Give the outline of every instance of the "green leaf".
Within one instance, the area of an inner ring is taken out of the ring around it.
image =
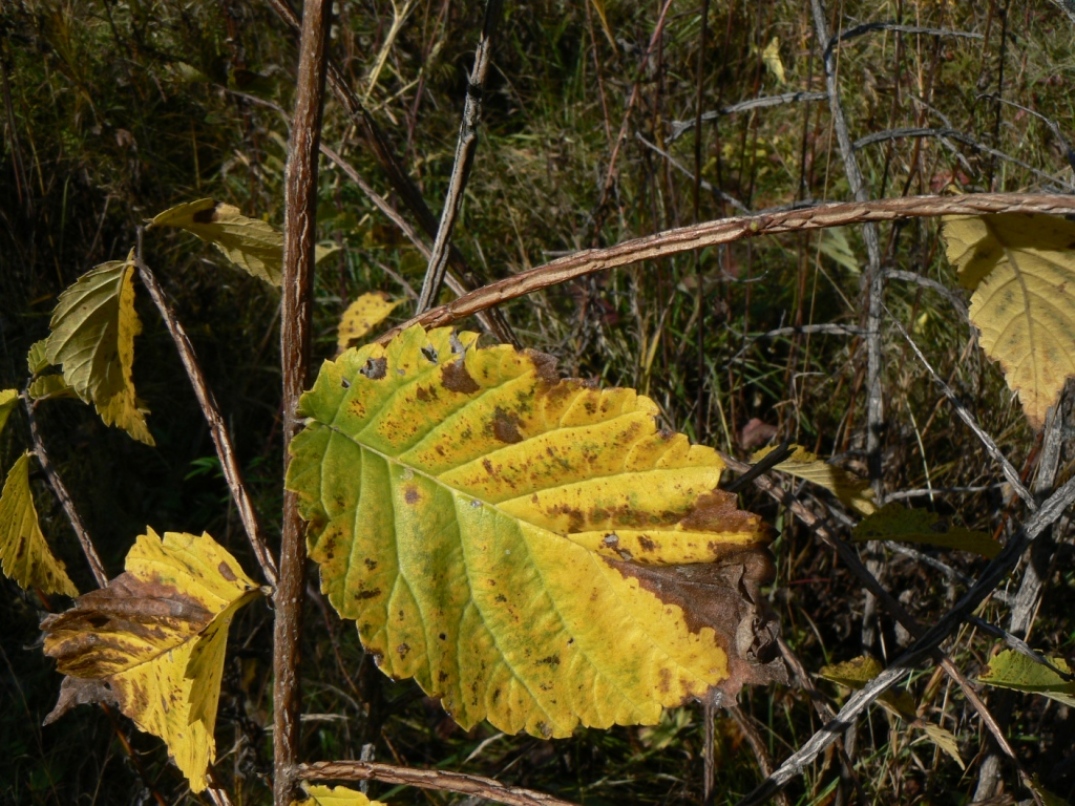
[[[31,345],[27,355],[27,362],[30,375],[37,375],[50,366],[46,353],[47,338],[38,341]]]
[[[18,403],[19,395],[17,389],[9,389],[5,390],[0,390],[0,432],[2,432],[11,412]]]
[[[986,533],[952,525],[950,518],[924,509],[910,509],[898,503],[890,503],[874,514],[863,519],[853,530],[853,540],[857,542],[876,540],[890,540],[902,542],[921,543],[975,553],[991,559],[999,553],[1001,546]]]
[[[58,593],[73,597],[78,595],[77,589],[66,573],[64,563],[54,557],[41,531],[29,481],[29,468],[30,452],[25,452],[15,463],[8,472],[0,498],[0,566],[5,576],[12,579],[24,589],[36,588],[46,593]]]
[[[795,445],[793,453],[782,462],[774,466],[774,469],[821,486],[833,493],[844,505],[853,508],[866,515],[876,511],[872,493],[867,482],[840,468],[835,467],[801,446]],[[773,450],[776,446],[771,446],[754,453],[751,462],[756,463]]]
[[[147,229],[154,227],[172,227],[184,229],[216,247],[234,264],[249,274],[277,287],[281,284],[283,248],[283,234],[264,221],[243,216],[237,207],[205,198],[176,206],[159,214],[150,221]]]
[[[312,558],[321,565],[321,587],[341,616],[356,620],[363,643],[392,677],[413,677],[465,727],[485,718],[505,732],[529,731],[543,737],[568,735],[576,725],[654,724],[664,707],[707,695],[716,686],[733,693],[745,682],[767,681],[779,672],[756,659],[772,646],[776,636],[757,588],[772,578],[764,528],[757,517],[736,509],[734,496],[716,489],[723,466],[715,451],[656,428],[656,404],[628,389],[597,390],[579,381],[557,379],[550,357],[505,346],[475,349],[476,334],[411,327],[385,347],[373,343],[326,363],[299,408],[308,425],[293,441],[287,488],[299,494]]]
[[[48,363],[62,365],[63,379],[84,402],[92,402],[104,422],[124,429],[134,438],[149,445],[155,444],[145,421],[147,410],[139,406],[132,379],[135,336],[141,332],[141,324],[134,307],[133,250],[127,261],[110,261],[91,269],[61,294],[50,324],[51,332],[45,342],[45,356]],[[60,390],[38,386],[34,391],[48,395]]]
[[[1000,362],[1010,389],[1017,393],[1032,427],[1041,428],[1050,405],[1054,405],[1067,378],[1075,376],[1075,308],[1065,302],[1075,281],[1075,222],[1049,215],[1003,214],[995,215],[945,218],[943,227],[948,259],[957,270],[961,282],[972,294],[969,315],[980,336],[981,347],[991,359]]]
[[[1030,693],[1037,693],[1070,706],[1075,706],[1075,683],[1065,678],[1049,667],[1013,650],[1004,650],[995,656],[980,677],[980,681],[989,685]],[[1051,664],[1065,674],[1071,674],[1071,668],[1063,658],[1047,658]]]

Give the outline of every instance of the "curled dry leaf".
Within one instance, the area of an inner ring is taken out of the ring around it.
[[[73,597],[78,596],[78,590],[68,576],[63,562],[55,558],[41,531],[29,481],[29,465],[31,453],[27,452],[20,457],[8,472],[0,498],[0,566],[5,576],[13,580],[24,589],[36,588],[46,593],[58,593]]]
[[[45,653],[57,660],[57,669],[65,675],[57,705],[44,721],[49,725],[78,703],[113,702],[142,730],[163,738],[176,765],[187,777],[192,791],[199,792],[207,786],[207,770],[215,755],[214,726],[223,669],[227,631],[235,611],[261,592],[230,554],[209,537],[167,532],[162,540],[152,529],[138,539],[126,558],[126,572],[111,581],[107,587],[82,595],[70,610],[44,619]]]
[[[141,323],[135,310],[133,276],[135,269],[132,252],[127,261],[110,261],[91,269],[61,294],[50,323],[50,333],[45,341],[43,359],[31,349],[30,362],[62,365],[63,381],[85,402],[92,403],[105,423],[124,429],[135,439],[149,445],[155,444],[145,421],[147,410],[139,405],[133,383],[134,339],[141,331]],[[50,381],[50,385],[32,387],[31,392],[40,397],[63,394],[63,385]]]
[[[773,578],[765,528],[756,516],[737,510],[734,496],[716,489],[724,466],[714,451],[657,428],[655,403],[629,389],[599,390],[577,380],[559,380],[550,357],[503,346],[477,350],[475,334],[410,327],[385,347],[372,343],[325,364],[299,407],[308,425],[293,441],[287,488],[298,493],[309,530],[310,556],[321,565],[321,586],[342,616],[356,620],[364,644],[389,676],[413,677],[465,727],[486,718],[503,731],[564,737],[577,725],[654,724],[664,707],[781,676],[774,643],[777,629],[758,588]]]
[[[1042,427],[1048,410],[1058,398],[1066,379],[1075,375],[1075,309],[1069,302],[1067,286],[1075,281],[1075,222],[1054,216],[1025,214],[988,215],[944,218],[943,232],[949,260],[957,270],[962,285],[972,292],[969,318],[980,333],[980,343],[988,356],[1001,364],[1008,386],[1016,393],[1033,428]]]

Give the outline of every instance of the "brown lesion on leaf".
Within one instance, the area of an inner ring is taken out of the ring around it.
[[[418,503],[421,499],[421,494],[416,485],[410,484],[405,486],[404,491],[404,499],[407,504],[412,506]]]
[[[368,600],[380,596],[381,592],[380,588],[370,590],[362,590],[357,593],[355,598],[359,600]]]
[[[498,441],[510,444],[515,444],[522,441],[523,437],[519,430],[520,420],[516,414],[506,411],[500,407],[496,407],[490,426],[493,435]]]
[[[192,222],[200,224],[211,224],[218,221],[218,209],[222,203],[216,202],[213,206],[196,212],[192,216]]]
[[[441,369],[442,384],[447,390],[463,394],[472,394],[481,388],[469,373],[462,358],[443,365]]]
[[[382,356],[377,358],[368,358],[365,364],[358,372],[371,380],[378,380],[382,379],[386,376],[387,362],[386,357]]]
[[[396,647],[396,651],[402,660],[406,657],[410,650],[409,645],[405,643],[401,643]]]
[[[682,528],[694,531],[758,533],[762,531],[762,522],[758,516],[738,509],[736,495],[722,490],[715,490],[699,496],[690,512],[681,521]]]
[[[238,578],[230,567],[225,561],[221,561],[218,566],[217,570],[221,577],[230,582],[234,581]]]
[[[372,571],[378,567],[377,561],[368,557],[363,559],[363,563],[369,571]]]

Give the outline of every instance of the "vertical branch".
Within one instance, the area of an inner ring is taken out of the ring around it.
[[[284,469],[289,464],[288,447],[298,425],[296,414],[299,399],[308,379],[317,194],[317,172],[325,77],[326,51],[331,4],[321,0],[306,0],[303,9],[295,109],[291,128],[285,182],[285,231],[281,315],[281,366],[283,379]],[[274,804],[288,806],[293,800],[299,737],[300,698],[298,668],[306,558],[303,527],[295,495],[285,492],[280,557],[280,576],[275,597],[274,650]]]
[[[440,292],[448,262],[448,247],[478,141],[477,129],[480,122],[483,92],[490,59],[492,39],[502,6],[502,0],[487,0],[482,32],[475,54],[475,61],[469,80],[452,173],[449,180],[448,191],[416,309],[417,316],[430,308]]]

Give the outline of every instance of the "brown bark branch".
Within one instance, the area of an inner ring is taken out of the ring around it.
[[[351,781],[372,780],[470,795],[513,806],[575,806],[569,802],[544,793],[503,784],[493,779],[480,776],[441,770],[418,769],[365,761],[336,761],[302,764],[296,776],[303,780],[328,780]]]
[[[326,51],[331,5],[323,0],[306,0],[303,7],[295,112],[292,118],[285,182],[285,222],[281,314],[281,365],[283,380],[284,475],[289,464],[288,447],[299,426],[297,406],[308,379],[310,361],[312,297],[316,222],[318,157],[325,81]],[[298,671],[306,558],[303,526],[296,495],[285,492],[281,541],[280,577],[274,601],[276,612],[274,626],[274,799],[275,806],[287,806],[293,801],[300,734],[301,696]]]

